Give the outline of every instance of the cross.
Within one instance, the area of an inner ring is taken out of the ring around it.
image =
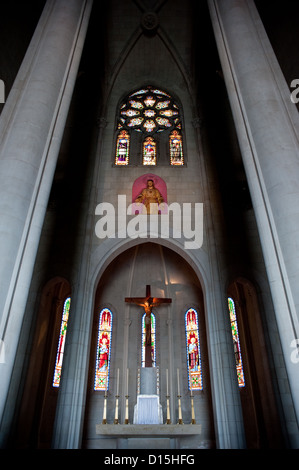
[[[124,302],[133,303],[143,307],[146,315],[145,320],[146,337],[145,346],[145,367],[152,367],[151,344],[151,319],[152,307],[157,307],[161,304],[166,303],[171,303],[173,299],[167,298],[159,298],[151,296],[151,290],[150,285],[146,285],[146,297],[126,297]]]

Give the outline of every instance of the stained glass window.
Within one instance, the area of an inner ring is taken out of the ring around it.
[[[127,131],[123,130],[118,134],[116,148],[116,157],[115,164],[118,165],[128,165],[129,161],[129,147],[130,139],[129,134]]]
[[[233,299],[229,297],[228,299],[228,303],[230,318],[232,334],[233,341],[234,347],[234,351],[236,366],[238,381],[239,387],[245,387],[245,381],[242,360],[241,351],[239,337],[237,321],[235,306]]]
[[[183,165],[184,163],[183,155],[182,140],[181,134],[176,130],[174,130],[170,135],[169,141],[170,151],[170,159],[171,165]]]
[[[151,348],[152,366],[155,367],[156,365],[156,322],[155,317],[153,313],[151,313]],[[146,314],[144,314],[142,318],[142,357],[141,359],[142,367],[145,367],[145,359],[146,339],[146,327],[145,323],[146,319]]]
[[[69,296],[65,301],[64,304],[62,316],[62,321],[61,321],[59,338],[55,366],[53,380],[53,387],[59,387],[60,383],[62,368],[63,359],[67,327],[69,315],[70,305],[71,300]]]
[[[117,129],[127,132],[122,140],[117,140],[116,165],[128,165],[129,137],[129,133],[134,131],[143,133],[146,136],[150,136],[157,135],[157,140],[159,133],[167,131],[169,133],[169,153],[171,165],[184,165],[181,129],[182,129],[182,122],[179,107],[168,93],[154,87],[148,86],[130,94],[121,104],[118,117]],[[147,159],[143,159],[143,164],[148,165]],[[157,149],[155,158],[158,158]]]
[[[203,387],[202,382],[201,357],[200,356],[200,346],[198,326],[198,315],[196,309],[190,308],[185,315],[186,346],[187,350],[188,377],[189,381],[189,390],[202,390]]]
[[[156,165],[156,144],[155,140],[152,137],[148,137],[144,140],[143,145],[143,164],[146,165]]]
[[[156,109],[159,109],[168,108],[168,107],[170,103],[169,99],[168,101],[159,102],[156,106]],[[162,114],[161,112],[160,114]]]
[[[99,321],[98,337],[97,346],[96,370],[95,375],[94,390],[103,391],[108,390],[109,386],[110,359],[111,353],[112,327],[112,323],[113,317],[112,313],[109,309],[105,308],[100,312]]]

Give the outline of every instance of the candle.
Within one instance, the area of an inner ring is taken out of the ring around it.
[[[128,391],[129,377],[129,370],[127,367],[127,387],[126,394],[128,397]]]
[[[168,369],[166,369],[166,384],[167,392],[167,396],[169,396],[168,385]]]
[[[177,373],[178,387],[178,396],[180,396],[180,390],[179,375],[179,369],[177,369]]]
[[[117,371],[117,389],[116,394],[118,397],[119,393],[119,368]]]

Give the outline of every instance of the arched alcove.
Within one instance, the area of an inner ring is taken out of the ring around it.
[[[37,448],[50,448],[58,394],[58,388],[53,387],[53,381],[60,329],[65,300],[71,295],[71,288],[69,283],[66,279],[59,277],[55,277],[46,283],[42,291],[38,301],[36,321],[26,380],[20,410],[18,426],[22,440],[18,443],[20,447]]]
[[[247,443],[247,448],[276,448],[281,446],[282,438],[272,380],[271,381],[269,349],[267,346],[266,336],[260,312],[262,308],[260,304],[256,288],[254,284],[246,278],[238,277],[230,284],[227,295],[233,299],[238,324],[238,328],[245,382],[245,386],[240,388],[240,392],[245,430]]]
[[[95,432],[96,424],[100,423],[103,410],[104,392],[95,391],[93,386],[95,371],[99,314],[103,308],[109,308],[113,313],[113,327],[111,353],[110,378],[107,402],[107,421],[113,423],[115,407],[115,396],[118,389],[120,397],[120,423],[124,422],[126,383],[126,371],[129,370],[129,422],[133,422],[134,407],[136,403],[138,370],[141,366],[141,345],[143,308],[136,305],[126,303],[125,298],[129,296],[146,296],[146,286],[150,285],[152,296],[172,299],[171,304],[165,304],[153,309],[156,320],[156,360],[159,371],[160,398],[163,410],[164,421],[166,421],[166,369],[169,374],[169,392],[171,396],[171,412],[173,424],[177,419],[177,369],[180,374],[180,384],[182,395],[182,404],[183,418],[187,424],[191,422],[191,409],[186,347],[185,314],[189,307],[197,310],[199,318],[199,332],[201,351],[201,361],[203,376],[203,390],[195,392],[195,411],[198,419],[202,425],[202,434],[198,437],[191,436],[182,438],[187,447],[197,446],[203,441],[207,447],[213,447],[215,439],[212,412],[208,353],[202,288],[198,278],[189,263],[173,250],[157,243],[145,242],[128,248],[111,261],[99,279],[95,297],[93,327],[91,337],[91,344],[83,443],[84,448],[104,446]]]

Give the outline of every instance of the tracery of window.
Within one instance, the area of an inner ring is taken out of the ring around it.
[[[244,387],[245,385],[244,371],[243,368],[241,351],[239,337],[237,321],[236,313],[235,308],[235,304],[232,298],[228,297],[228,303],[230,318],[232,334],[233,341],[234,347],[234,351],[238,381],[239,387]]]
[[[124,130],[120,131],[117,138],[116,151],[116,157],[115,161],[116,165],[128,165],[129,161],[129,153],[130,141],[130,137],[128,132]]]
[[[170,165],[184,165],[181,130],[182,125],[179,107],[168,93],[151,86],[147,86],[129,95],[123,102],[120,107],[117,127],[119,131],[136,132],[142,133],[146,136],[158,135],[162,132],[168,131],[169,132],[176,131],[169,143]],[[148,158],[144,158],[144,147],[143,150],[143,165],[153,165],[157,163],[157,151],[155,148],[155,163]],[[118,141],[117,143],[117,152],[116,165],[122,164],[118,157]]]
[[[189,387],[190,390],[203,390],[202,375],[200,348],[199,334],[198,325],[198,315],[196,309],[191,308],[186,311],[185,318],[186,344],[187,352],[188,377]]]
[[[68,320],[69,316],[70,304],[71,300],[69,296],[65,301],[64,304],[61,323],[60,327],[60,331],[57,350],[55,366],[53,380],[53,384],[52,382],[53,387],[59,387],[60,383],[62,368],[64,351]]]
[[[156,367],[156,321],[155,316],[152,312],[151,315],[151,351],[152,363],[152,367]],[[145,361],[146,341],[146,327],[145,323],[146,315],[145,313],[142,318],[142,349],[141,366],[145,368]]]
[[[143,145],[143,165],[156,165],[156,143],[153,137],[148,137],[144,140]]]
[[[112,326],[113,317],[112,313],[108,308],[104,308],[100,313],[99,320],[98,336],[97,345],[97,355],[96,360],[95,373],[94,390],[101,391],[107,391],[109,387],[110,360],[111,354]]]

